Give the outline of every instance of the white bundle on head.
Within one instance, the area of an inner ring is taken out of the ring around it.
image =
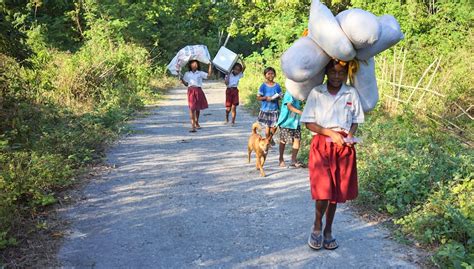
[[[285,82],[285,86],[290,94],[295,98],[302,101],[306,100],[308,96],[313,88],[319,85],[323,82],[325,74],[325,69],[322,70],[322,71],[317,74],[313,77],[303,82],[296,82],[292,80],[287,78]]]
[[[281,58],[281,65],[283,73],[287,78],[296,82],[302,82],[310,79],[323,70],[331,58],[309,37],[302,37],[295,42],[289,49],[285,51]]]
[[[372,57],[389,48],[396,44],[405,37],[401,31],[400,26],[397,20],[391,15],[384,15],[380,17],[379,16],[378,20],[381,27],[381,33],[379,39],[371,46],[358,50],[356,55],[357,59],[363,60],[367,60]]]
[[[192,60],[196,60],[205,64],[209,64],[211,58],[207,46],[203,45],[189,45],[179,50],[175,57],[170,62],[167,67],[171,74],[176,75],[180,73],[181,68],[185,66],[188,62]]]
[[[281,61],[283,71],[287,79],[285,83],[287,89],[294,98],[305,100],[312,89],[322,83],[325,75],[325,67],[329,61],[329,57],[347,62],[355,58],[359,60],[359,69],[353,79],[353,85],[359,94],[364,112],[374,109],[379,97],[375,71],[375,65],[374,56],[399,42],[404,36],[396,19],[390,15],[385,15],[378,18],[371,13],[360,9],[353,9],[344,11],[334,17],[330,10],[318,0],[312,0],[308,26],[309,36],[315,43],[309,41],[305,38],[298,39],[283,55]]]
[[[318,0],[313,0],[311,6],[308,27],[309,31],[309,35],[330,57],[345,61],[351,60],[356,56],[356,52],[353,46],[341,28],[331,11],[323,4]]]
[[[373,57],[366,61],[359,61],[359,69],[355,74],[353,80],[353,85],[359,94],[360,99],[364,113],[373,110],[379,99],[378,87],[377,85],[375,69],[375,62]]]
[[[357,49],[365,48],[372,45],[379,39],[381,28],[376,16],[369,12],[359,9],[349,9],[351,10],[346,10],[338,14],[336,18],[342,29],[353,45]]]

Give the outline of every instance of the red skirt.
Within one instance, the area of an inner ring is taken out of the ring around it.
[[[226,89],[226,99],[225,106],[229,109],[232,105],[237,106],[239,105],[239,92],[238,88],[234,87],[232,87]]]
[[[190,110],[202,110],[208,108],[208,103],[205,95],[201,87],[196,87],[190,86],[192,87],[188,87],[187,96],[188,94],[188,105]]]
[[[333,203],[343,203],[349,200],[355,199],[358,195],[358,183],[356,161],[356,152],[354,147],[344,146],[341,147],[331,142],[326,142],[327,136],[319,135],[315,135],[312,140],[309,157],[309,162],[308,166],[309,170],[311,194],[314,200],[329,200]]]

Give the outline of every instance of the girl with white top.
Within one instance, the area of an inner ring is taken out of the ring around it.
[[[188,103],[189,111],[191,122],[191,127],[190,132],[196,132],[196,129],[200,129],[199,121],[200,111],[208,108],[208,103],[205,95],[202,88],[203,79],[208,79],[212,74],[212,66],[210,63],[209,66],[208,73],[200,71],[200,64],[197,60],[193,60],[188,63],[188,67],[189,71],[185,73],[181,80],[181,81],[188,89],[187,93],[188,97]]]
[[[313,229],[308,241],[310,247],[317,250],[324,248],[332,250],[338,247],[336,240],[332,236],[332,225],[336,211],[337,203],[343,203],[347,200],[355,199],[358,194],[356,155],[353,138],[359,123],[364,123],[364,116],[358,93],[354,88],[346,84],[349,66],[353,64],[332,59],[326,67],[327,83],[314,88],[309,95],[300,120],[313,134],[308,165],[310,177],[310,186],[312,198],[316,201],[315,218]],[[326,213],[326,220],[324,230],[322,230],[322,218]]]
[[[235,63],[231,72],[225,78],[225,83],[227,87],[226,92],[226,100],[225,104],[226,108],[226,117],[225,122],[228,123],[229,121],[229,115],[232,111],[232,121],[231,123],[234,127],[236,116],[236,108],[239,104],[239,94],[238,85],[240,80],[243,76],[243,72],[245,71],[245,65],[242,60],[242,63]]]

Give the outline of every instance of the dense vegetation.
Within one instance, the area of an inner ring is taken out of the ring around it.
[[[266,65],[277,68],[277,81],[284,85],[279,62],[280,54],[295,41],[306,27],[310,0],[264,1],[134,1],[88,0],[66,1],[8,0],[0,2],[0,249],[15,244],[15,225],[56,201],[56,193],[74,183],[79,172],[102,156],[104,146],[123,130],[123,122],[137,109],[156,97],[156,88],[171,85],[171,79],[165,76],[163,67],[178,49],[188,44],[206,44],[214,55],[228,30],[232,37],[227,47],[246,56],[247,69],[245,78],[241,83],[241,92],[249,108],[259,109],[255,99],[256,89],[263,79],[262,71]],[[413,102],[395,104],[388,96],[394,95],[393,85],[380,82],[381,101],[377,109],[369,114],[359,133],[365,141],[359,148],[360,197],[356,202],[391,216],[402,232],[435,251],[432,262],[441,267],[467,268],[474,263],[473,231],[474,227],[472,126],[470,116],[460,114],[473,103],[473,35],[472,31],[473,7],[469,0],[401,1],[376,0],[372,1],[341,0],[324,2],[336,13],[349,7],[360,7],[378,14],[390,13],[398,18],[406,37],[400,44],[377,57],[378,77],[397,82],[406,50],[403,85],[415,85],[426,68],[438,57],[442,57],[430,89],[439,95],[418,91],[413,94]],[[404,100],[412,93],[409,89],[401,89],[399,97]],[[305,132],[306,146],[311,137]],[[303,150],[302,159],[307,155],[307,150]],[[230,25],[233,16],[237,19]]]

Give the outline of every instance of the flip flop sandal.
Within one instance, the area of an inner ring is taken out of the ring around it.
[[[291,162],[290,167],[295,168],[305,168],[305,165],[304,164],[300,162],[295,162],[297,163],[292,163]]]
[[[197,132],[196,129],[192,128],[194,129],[190,129],[189,132],[193,133]]]
[[[318,250],[322,249],[323,245],[323,237],[322,232],[320,235],[316,235],[313,233],[311,233],[308,239],[308,245],[311,249],[316,250]]]
[[[326,240],[325,238],[323,245],[325,249],[330,250],[334,250],[338,248],[338,245],[335,238],[334,238],[330,240]],[[332,248],[331,246],[330,248],[330,246],[333,242],[334,243]]]

